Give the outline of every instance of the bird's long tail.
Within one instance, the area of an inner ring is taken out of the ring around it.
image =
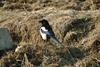
[[[50,36],[50,40],[52,43],[53,44],[60,48],[64,48],[64,46],[57,38],[52,36],[51,38]]]

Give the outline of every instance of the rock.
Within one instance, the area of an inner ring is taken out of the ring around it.
[[[10,35],[10,34],[6,28],[0,28],[0,50],[2,50],[11,49],[14,45],[12,41],[12,39]]]

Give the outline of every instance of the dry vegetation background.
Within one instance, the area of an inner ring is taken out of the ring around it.
[[[15,49],[5,51],[0,53],[0,67],[100,67],[100,0],[0,0],[0,28],[7,28],[11,34],[12,38],[14,42],[17,46],[22,46],[22,48],[17,52],[14,51]],[[63,43],[65,48],[63,49],[59,49],[54,46],[49,42],[44,42],[39,34],[39,30],[40,24],[37,22],[41,19],[43,19],[43,18],[47,19],[52,26],[52,27],[55,32],[55,34],[59,40]],[[73,58],[72,58],[68,52],[67,47],[68,47],[70,51]]]

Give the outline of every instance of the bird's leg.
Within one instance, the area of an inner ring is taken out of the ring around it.
[[[46,40],[43,40],[43,42],[46,42]]]

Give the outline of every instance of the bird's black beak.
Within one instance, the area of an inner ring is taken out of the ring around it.
[[[39,22],[40,23],[42,23],[41,19]]]
[[[45,19],[43,19],[38,22],[42,24],[47,24],[49,22]]]

